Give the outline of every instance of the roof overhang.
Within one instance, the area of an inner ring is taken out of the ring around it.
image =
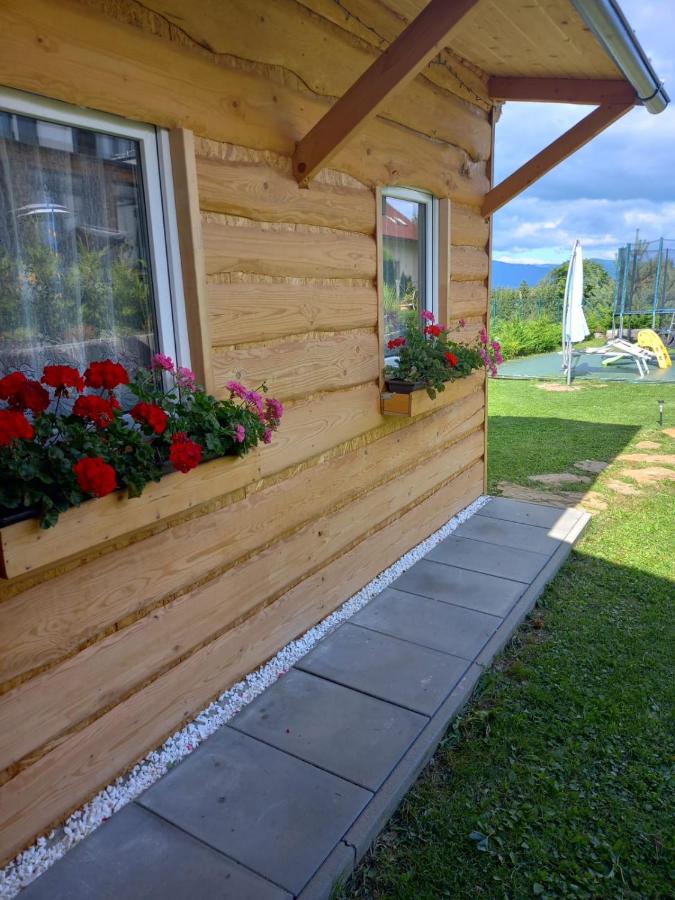
[[[510,100],[575,103],[597,105],[596,109],[485,196],[482,211],[487,217],[635,106],[642,103],[651,113],[661,112],[670,102],[666,91],[615,0],[411,0],[387,0],[409,24],[296,146],[293,170],[300,185],[305,186],[383,106],[393,93],[421,72],[444,47],[487,75],[488,92],[494,101]]]

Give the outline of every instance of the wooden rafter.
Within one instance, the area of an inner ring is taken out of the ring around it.
[[[638,101],[633,87],[625,80],[522,77],[491,76],[488,82],[489,96],[494,100],[505,101],[538,102],[553,102],[594,105],[615,104],[633,104]]]
[[[618,104],[603,104],[588,115],[486,194],[481,209],[483,215],[488,217],[573,153],[584,145],[631,109],[635,102]]]
[[[346,142],[374,116],[394,91],[410,81],[440,52],[450,31],[479,0],[432,0],[331,108],[296,146],[293,162],[295,177],[301,186],[307,185],[320,169],[324,167]]]

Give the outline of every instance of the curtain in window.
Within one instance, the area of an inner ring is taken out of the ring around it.
[[[16,369],[37,378],[45,364],[54,363],[85,367],[92,359],[115,358],[131,369],[148,364],[156,348],[156,331],[139,144],[135,141],[0,111],[0,376]]]

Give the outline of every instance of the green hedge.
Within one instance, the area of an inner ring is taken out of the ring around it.
[[[507,360],[512,358],[547,352],[560,349],[562,340],[561,325],[544,318],[536,319],[501,321],[494,324],[492,330],[496,339],[500,342],[503,357]]]

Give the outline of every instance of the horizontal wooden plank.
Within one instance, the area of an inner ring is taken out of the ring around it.
[[[260,162],[249,162],[206,158],[197,156],[197,170],[200,204],[203,210],[241,216],[263,221],[310,224],[369,234],[373,234],[375,229],[375,199],[372,190],[316,181],[307,189],[300,189],[289,167],[285,172],[278,167]]]
[[[531,102],[555,102],[588,105],[599,105],[605,103],[637,103],[636,91],[628,81],[620,79],[522,77],[507,77],[493,76],[489,79],[488,86],[491,98],[502,101]]]
[[[325,615],[480,494],[482,487],[482,465],[477,463],[443,486],[431,496],[292,589],[279,600],[233,630],[226,633],[81,730],[64,739],[46,755],[0,788],[0,862],[12,857],[49,826],[73,810],[122,771],[154,747],[223,690]]]
[[[450,316],[452,325],[458,318],[467,318],[471,316],[484,315],[488,305],[488,291],[485,280],[460,282],[451,280],[449,292],[450,302]]]
[[[238,280],[209,283],[207,289],[211,338],[214,345],[250,342],[261,339],[269,340],[312,331],[336,331],[349,329],[375,327],[377,323],[377,292],[374,286],[352,285],[348,280],[336,280],[331,284],[323,284],[310,281],[300,282],[289,279],[272,281],[254,280],[242,280],[247,276],[239,276]]]
[[[265,381],[272,385],[274,395],[283,400],[296,399],[313,393],[361,384],[378,379],[380,367],[378,336],[373,330],[312,335],[309,339],[288,340],[270,345],[253,344],[243,348],[216,348],[212,354],[216,396],[227,396],[226,382],[235,379],[253,387]]]
[[[485,249],[461,246],[456,246],[451,249],[451,276],[453,281],[473,281],[481,279],[487,279],[489,271],[489,256]]]
[[[244,458],[230,457],[211,461],[186,474],[175,472],[163,477],[160,482],[149,484],[140,497],[130,499],[126,491],[118,491],[105,497],[89,501],[62,514],[56,527],[41,530],[35,518],[0,529],[0,542],[5,577],[10,578],[47,566],[148,526],[248,484],[261,475],[259,451],[253,451]]]
[[[204,50],[194,51],[101,16],[73,3],[55,5],[45,0],[6,0],[0,8],[0,30],[3,35],[3,52],[0,58],[0,83],[80,105],[169,128],[184,126],[198,135],[291,155],[296,143],[318,120],[333,101],[299,91],[283,81],[265,77],[267,68],[224,60],[218,65]],[[465,151],[377,118],[335,161],[335,167],[369,184],[411,184],[463,203],[478,205],[489,187],[484,160],[470,160]]]
[[[144,540],[142,544],[124,548],[35,587],[0,604],[0,685],[39,666],[44,666],[68,655],[94,636],[142,609],[195,584],[212,572],[259,548],[378,484],[442,446],[474,430],[483,419],[484,396],[474,392],[448,408],[417,422],[414,427],[399,428],[360,448],[298,472],[239,501]]]
[[[206,270],[209,275],[225,272],[243,272],[274,275],[328,278],[374,278],[376,271],[376,247],[374,238],[362,234],[333,231],[300,229],[294,230],[225,224],[207,219],[203,224],[203,236]]]
[[[314,521],[287,538],[268,547],[223,574],[220,578],[159,608],[147,616],[0,697],[0,771],[102,709],[158,673],[165,666],[202,644],[259,604],[268,601],[346,549],[365,534],[481,457],[483,452],[482,427],[410,470],[370,491],[340,509]]]
[[[464,245],[484,249],[487,244],[489,236],[489,222],[480,212],[478,208],[456,203],[451,205],[451,245],[456,246]]]

